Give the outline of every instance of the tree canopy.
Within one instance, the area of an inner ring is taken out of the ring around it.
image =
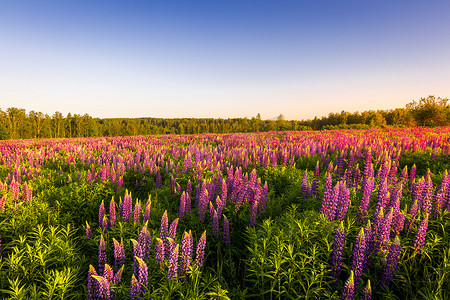
[[[316,117],[311,120],[286,120],[282,113],[274,120],[262,120],[260,113],[250,119],[246,118],[219,119],[207,118],[198,119],[194,118],[178,118],[174,119],[154,118],[94,118],[87,114],[82,115],[69,113],[64,117],[61,112],[55,112],[50,116],[41,112],[31,111],[27,113],[25,109],[12,107],[4,111],[0,109],[0,139],[55,138],[76,137],[142,135],[179,134],[220,133],[245,132],[287,131],[334,129],[365,129],[377,127],[445,126],[450,124],[450,109],[447,98],[428,96],[417,101],[413,101],[404,108],[399,108],[392,110],[372,110],[352,113],[345,111],[330,114],[321,118]]]

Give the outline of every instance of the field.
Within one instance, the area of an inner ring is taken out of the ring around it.
[[[423,128],[183,135],[0,141],[0,298],[25,299],[328,299],[450,299],[450,148],[450,127]]]

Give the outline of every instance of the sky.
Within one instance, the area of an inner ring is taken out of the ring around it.
[[[17,107],[51,114],[55,112],[85,114],[101,118],[119,117],[216,118],[254,117],[260,112],[262,119],[270,119],[282,114],[288,119],[309,119],[344,110],[349,112],[404,107],[407,103],[431,95],[450,99],[450,0],[367,1],[277,0],[138,1],[44,0],[0,0],[0,108]]]

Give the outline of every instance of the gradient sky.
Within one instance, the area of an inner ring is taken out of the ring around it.
[[[282,114],[288,119],[308,119],[334,112],[404,107],[406,103],[431,95],[450,98],[450,1],[413,1],[342,1],[299,0],[283,1],[218,0],[198,1],[114,1],[68,0],[42,1],[0,0],[0,108],[16,107],[52,114],[56,111],[82,114],[87,113],[95,117],[207,117],[224,118],[261,116],[265,120]]]

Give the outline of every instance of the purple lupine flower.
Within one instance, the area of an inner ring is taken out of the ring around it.
[[[97,276],[98,275],[95,269],[92,265],[89,265],[89,267],[87,279],[87,292],[88,300],[92,300],[96,299],[96,296],[98,287],[98,283],[94,278],[93,276]]]
[[[105,268],[103,273],[103,277],[109,281],[107,282],[111,282],[112,283],[114,276],[114,272],[110,265],[109,264],[105,264]]]
[[[374,179],[375,178],[371,177],[366,179],[366,181],[363,186],[362,197],[361,202],[358,208],[358,212],[357,217],[360,222],[364,221],[363,220],[367,215],[370,204],[371,198],[372,198],[373,190],[375,183]]]
[[[399,212],[394,218],[392,228],[394,236],[395,236],[399,235],[402,230],[403,230],[405,222],[405,216],[403,212]],[[406,212],[406,208],[405,206],[405,210]]]
[[[219,196],[217,196],[216,199],[216,203],[218,218],[219,219],[221,218],[224,207],[225,207],[222,200],[221,200]],[[255,191],[255,193],[255,199],[257,196]]]
[[[113,284],[119,284],[121,281],[124,268],[124,265],[122,265],[122,267],[118,270],[114,276],[113,280]]]
[[[384,251],[389,241],[389,235],[393,217],[393,208],[390,208],[390,211],[382,219],[377,221],[376,229],[377,227],[376,235],[376,239],[374,251],[377,253],[381,251]]]
[[[163,240],[159,238],[156,238],[157,241],[156,246],[156,251],[155,249],[156,255],[156,264],[160,265],[161,270],[162,269],[164,265],[165,255],[165,248]]]
[[[151,197],[150,194],[146,204],[144,212],[144,218],[143,222],[146,222],[150,220],[151,203]]]
[[[213,218],[212,223],[212,229],[214,237],[219,235],[219,221],[218,214],[216,210],[214,210]]]
[[[366,285],[363,290],[360,297],[360,300],[371,300],[372,298],[372,291],[370,283],[370,280],[368,280]]]
[[[426,233],[428,225],[428,214],[426,214],[419,226],[416,235],[413,248],[415,249],[417,253],[421,253],[422,250],[425,242]]]
[[[311,194],[314,196],[318,196],[319,177],[320,173],[319,165],[319,161],[317,161],[315,168],[313,180],[311,188]]]
[[[107,175],[106,165],[104,164],[103,164],[101,172],[101,179],[102,181],[106,181],[107,177],[108,173]]]
[[[5,194],[4,196],[0,198],[0,211],[3,213],[5,209],[5,206],[7,198]]]
[[[30,186],[29,188],[27,184],[26,181],[22,187],[23,189],[23,201],[26,202],[30,202],[32,199],[32,189]],[[69,177],[70,179],[70,176]]]
[[[354,277],[355,285],[356,286],[358,286],[362,273],[366,266],[365,266],[367,261],[366,256],[366,239],[363,228],[361,228],[356,238],[353,253],[352,261],[351,266],[351,270],[354,271],[355,279]]]
[[[177,244],[175,240],[169,237],[166,238],[167,242],[166,253],[166,258],[169,258],[171,253],[172,253],[174,248],[175,248]]]
[[[132,239],[131,240],[132,244],[133,242],[133,260],[134,274],[138,275],[139,265],[139,264],[137,260],[136,261],[136,257],[143,258],[143,253],[142,249],[140,245],[136,240]]]
[[[114,248],[114,264],[115,270],[117,270],[121,268],[125,263],[125,253],[124,248],[123,241],[122,239],[120,244],[116,239],[113,238]]]
[[[248,227],[254,227],[256,220],[258,208],[258,201],[254,201],[251,205],[250,214],[250,218],[249,222]]]
[[[260,198],[259,209],[260,207],[260,212],[263,212],[265,209],[268,199],[268,187],[267,182],[265,182],[263,188],[262,187],[262,192]]]
[[[342,262],[342,254],[345,241],[345,232],[343,224],[341,221],[336,231],[334,240],[332,253],[331,258],[331,273],[334,280],[334,285],[336,288],[340,277],[340,273]]]
[[[420,207],[422,212],[424,212],[428,214],[431,213],[432,202],[433,188],[433,183],[431,179],[431,173],[429,169],[428,170],[425,177],[425,187],[422,193],[422,200],[421,205]]]
[[[438,218],[441,213],[442,213],[443,209],[443,203],[444,193],[443,191],[439,191],[436,195],[434,203],[434,207],[433,214],[435,218]]]
[[[327,168],[326,173],[330,174],[332,173],[334,168],[333,166],[333,162],[329,162]]]
[[[171,252],[170,254],[168,266],[168,279],[174,280],[173,279],[177,278],[178,263],[179,249],[179,245],[177,244]]]
[[[393,208],[394,212],[394,216],[395,216],[399,213],[400,209],[400,202],[403,190],[403,188],[401,184],[398,184],[394,189],[391,195],[390,200],[389,206]]]
[[[109,210],[110,219],[110,223],[111,227],[115,227],[116,225],[116,205],[113,197],[110,203]]]
[[[333,192],[332,183],[332,179],[330,173],[326,173],[326,179],[324,187],[324,191],[321,209],[320,213],[329,216],[329,214],[330,208],[332,204]]]
[[[355,289],[354,274],[352,270],[350,274],[350,275],[346,282],[345,283],[341,297],[341,300],[352,300],[355,293]]]
[[[86,222],[86,236],[89,240],[90,239],[93,237],[92,231],[87,221]]]
[[[335,220],[336,216],[337,207],[338,207],[340,200],[339,196],[340,194],[340,190],[341,182],[337,182],[333,189],[332,197],[330,202],[330,206],[328,207],[327,214],[327,219],[328,221],[332,221]]]
[[[161,217],[160,234],[159,236],[161,240],[165,240],[168,235],[168,222],[167,209],[163,214],[162,219]]]
[[[124,264],[116,273],[114,276],[112,283],[115,284],[119,284],[122,280],[123,269],[125,266]]]
[[[192,234],[193,233],[189,232],[190,233],[184,232],[182,241],[181,252],[181,257],[180,276],[183,276],[182,277],[186,276],[188,270],[192,260],[193,246]]]
[[[119,193],[123,185],[123,176],[120,176],[117,183],[116,192]]]
[[[135,258],[138,263],[138,271],[137,278],[139,282],[143,287],[142,291],[145,292],[147,288],[148,284],[148,268],[146,264],[142,258],[136,256]]]
[[[122,219],[124,222],[128,222],[131,216],[132,212],[132,200],[131,193],[130,195],[126,189],[123,202],[122,213]]]
[[[414,164],[411,169],[410,174],[409,182],[409,186],[410,190],[412,188],[412,184],[414,183],[416,175],[416,165]]]
[[[124,211],[123,206],[124,208],[124,203],[121,197],[119,199],[118,210],[119,208],[119,215],[123,217]]]
[[[147,259],[150,258],[151,244],[151,235],[147,228],[148,224],[148,220],[144,225],[138,237],[138,242],[140,245],[143,252],[143,257]]]
[[[399,183],[401,183],[403,187],[407,187],[406,186],[408,179],[408,174],[407,165],[405,165],[404,168],[403,168],[399,178]]]
[[[381,283],[384,285],[388,285],[392,280],[397,267],[398,262],[400,255],[401,249],[400,240],[398,236],[396,236],[394,240],[389,249],[388,255],[387,256],[383,263],[383,267],[381,277]]]
[[[141,206],[140,201],[136,200],[134,211],[134,222],[137,226],[138,224],[139,226],[140,222]]]
[[[104,202],[103,199],[99,208],[98,215],[98,223],[101,228],[102,226],[102,229],[106,229],[101,225],[103,225],[103,221],[105,214],[105,209]]]
[[[110,178],[111,182],[115,182],[116,180],[116,176],[117,178],[116,172],[113,166],[110,170]]]
[[[169,228],[168,238],[169,237],[173,239],[175,239],[176,235],[177,228],[179,220],[179,218],[176,218],[171,224]]]
[[[174,194],[176,192],[176,188],[175,184],[176,184],[175,180],[173,176],[171,176],[170,181],[170,188],[171,194]]]
[[[223,216],[223,235],[222,237],[225,244],[228,245],[231,243],[230,238],[229,223],[228,219],[224,214]]]
[[[187,193],[183,192],[180,197],[179,215],[179,218],[182,220],[186,214],[186,210],[185,212],[186,206],[186,194]]]
[[[359,164],[357,163],[354,168],[353,183],[353,187],[358,188],[359,185],[361,180],[361,172],[359,166]]]
[[[92,179],[92,175],[89,169],[87,172],[87,174],[86,181],[87,185],[91,185]]]
[[[104,230],[102,231],[107,232],[108,228],[108,220],[106,216],[107,215],[103,216],[103,220],[101,224],[100,223],[100,227]]]
[[[159,167],[156,171],[156,187],[157,189],[161,189],[162,185],[162,179],[160,170]]]
[[[337,211],[337,214],[336,219],[339,221],[343,221],[350,204],[350,191],[347,187],[345,181],[341,183],[341,184],[339,192],[339,200],[338,204],[339,208]]]
[[[204,193],[200,196],[199,205],[199,220],[203,222],[205,219],[206,212],[207,206],[209,202],[208,200],[209,198],[208,190],[205,189]]]
[[[206,229],[200,238],[197,244],[196,254],[196,258],[194,264],[195,267],[200,267],[203,265],[205,253],[206,239]]]
[[[99,274],[103,274],[105,264],[107,263],[106,248],[106,244],[102,234],[101,236],[99,244],[98,255],[98,266]]]
[[[226,206],[227,196],[227,185],[225,180],[223,178],[222,181],[221,193],[220,197],[224,204],[224,206]]]
[[[187,183],[186,189],[186,193],[190,195],[192,190],[192,185],[190,179],[189,179]]]
[[[99,276],[93,275],[92,277],[98,282],[97,299],[103,300],[107,300],[112,299],[111,290],[109,285],[109,281],[105,278],[103,276]]]
[[[131,282],[130,287],[130,299],[135,300],[141,299],[140,298],[142,293],[141,290],[141,286],[139,282],[136,278],[134,274],[132,274]]]
[[[379,208],[383,208],[383,210],[386,210],[388,202],[389,197],[388,184],[386,179],[384,180],[383,180],[381,185],[380,185],[377,197],[377,202],[375,208],[375,214],[381,209]]]
[[[345,182],[347,187],[351,187],[353,186],[352,179],[353,181],[352,175],[353,169],[352,167],[348,167],[345,171],[343,176],[341,180]]]
[[[305,171],[302,178],[301,195],[302,198],[305,199],[307,198],[308,194],[307,189],[308,191],[308,173],[306,169]]]
[[[397,176],[397,172],[398,168],[396,162],[395,164],[395,161],[391,163],[390,169],[388,175],[388,184],[395,184],[396,182]]]
[[[365,249],[366,254],[365,259],[366,257],[366,264],[365,264],[362,272],[365,272],[368,266],[367,261],[369,257],[370,253],[371,254],[374,247],[374,234],[370,220],[368,220],[366,225],[364,228],[364,233],[366,245],[366,251]]]
[[[191,201],[190,194],[188,193],[186,193],[185,198],[185,215],[187,215],[191,213]]]

